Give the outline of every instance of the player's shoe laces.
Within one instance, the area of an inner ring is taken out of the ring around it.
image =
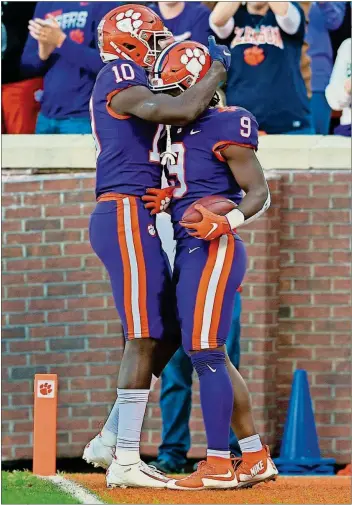
[[[254,453],[247,453],[245,457],[240,459],[237,459],[235,463],[235,470],[238,482],[238,488],[249,488],[262,482],[266,482],[277,479],[278,471],[270,455],[269,447],[264,445],[261,451]],[[249,458],[248,455],[252,455]]]
[[[93,465],[95,468],[100,467],[106,469],[111,465],[115,451],[115,447],[104,445],[100,432],[96,437],[91,440],[86,446],[84,450],[82,458],[88,463]]]
[[[148,465],[141,460],[135,464],[123,465],[119,464],[116,458],[114,458],[112,463],[106,473],[106,482],[108,488],[121,487],[137,487],[160,488],[166,488],[167,483],[170,479],[164,474],[154,467]]]
[[[233,465],[232,460],[228,459],[214,457],[210,457],[208,460],[200,462],[196,471],[187,477],[178,480],[172,479],[167,484],[167,489],[188,490],[217,489],[231,489],[237,487],[237,479]]]

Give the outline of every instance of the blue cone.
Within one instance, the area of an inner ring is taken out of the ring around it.
[[[280,473],[290,475],[300,475],[309,474],[330,475],[334,474],[334,468],[335,460],[331,459],[321,458],[321,454],[319,446],[318,439],[309,387],[307,372],[304,370],[296,370],[294,375],[289,405],[280,452],[280,457],[274,460]]]

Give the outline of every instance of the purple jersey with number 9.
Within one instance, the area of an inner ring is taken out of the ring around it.
[[[176,165],[169,165],[167,177],[169,184],[177,186],[173,196],[171,207],[171,215],[176,239],[188,237],[187,231],[178,224],[183,214],[188,207],[200,198],[211,195],[221,195],[237,203],[242,200],[242,191],[235,179],[222,153],[228,146],[233,144],[256,150],[258,145],[258,125],[253,115],[248,111],[239,107],[226,107],[220,108],[208,109],[193,123],[183,128],[173,128],[171,133],[172,139],[172,150],[177,153]]]
[[[124,116],[116,114],[109,105],[114,95],[132,86],[143,86],[148,87],[147,75],[144,69],[132,61],[120,60],[115,60],[104,66],[97,77],[90,103],[90,110],[93,136],[95,141],[97,154],[96,197],[107,192],[112,192],[138,196],[142,196],[147,188],[160,187],[161,179],[161,170],[158,157],[155,157],[153,144],[163,126],[144,121],[134,116]]]

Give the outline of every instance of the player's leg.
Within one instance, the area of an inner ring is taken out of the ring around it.
[[[178,481],[171,481],[167,486],[176,489],[232,488],[238,485],[229,450],[229,437],[234,393],[227,365],[224,345],[230,329],[235,293],[243,278],[246,266],[246,255],[242,241],[236,244],[233,236],[224,235],[220,239],[209,242],[203,242],[188,238],[179,242],[176,256],[175,275],[178,279],[177,288],[177,301],[185,351],[189,353],[200,382],[200,397],[208,445],[207,460],[199,464],[197,472],[186,478]],[[232,289],[233,295],[227,295]]]
[[[91,216],[89,228],[90,238],[91,244],[93,249],[106,268],[109,273],[116,270],[116,276],[120,275],[122,289],[123,291],[123,268],[121,252],[119,247],[117,234],[117,224],[118,220],[117,211],[117,202],[112,200],[110,201],[98,203]],[[101,432],[86,445],[83,455],[83,459],[97,467],[108,468],[112,462],[115,451],[117,438],[117,427],[118,419],[114,422],[115,416],[118,417],[118,405],[116,400],[109,416],[109,422],[105,424]],[[117,283],[113,292],[116,304],[124,329],[126,326],[126,317],[123,305],[123,292],[118,294],[119,286]]]
[[[192,379],[193,367],[189,357],[181,347],[173,357],[163,371],[161,379],[160,404],[162,419],[162,442],[159,448],[157,460],[151,463],[159,469],[167,473],[181,473],[187,461],[187,454],[190,448],[191,442],[189,425],[192,402]]]
[[[231,425],[239,440],[256,435],[257,433],[255,426],[252,410],[249,391],[245,382],[240,373],[232,363],[226,351],[225,356],[226,364],[234,390],[234,403],[231,421]]]
[[[142,354],[143,360],[142,367],[146,363],[150,363],[152,358],[152,378],[150,388],[151,389],[160,376],[164,368],[181,345],[181,333],[176,318],[176,304],[174,290],[172,286],[167,282],[164,288],[164,292],[161,298],[160,312],[162,312],[162,322],[164,338],[153,341],[153,357],[151,358]],[[118,423],[119,411],[117,399],[99,435],[94,438],[110,446],[113,445],[115,451],[118,431]],[[124,358],[122,363],[128,363],[128,366],[132,366],[127,354],[133,350],[133,346],[126,342],[124,352]],[[132,354],[132,361],[136,358],[135,354]],[[142,353],[138,348],[138,356]],[[106,468],[106,464],[102,465],[98,465]],[[143,345],[143,341],[139,344]]]
[[[246,487],[250,487],[264,481],[274,480],[278,472],[274,463],[270,455],[269,447],[262,444],[261,439],[255,427],[249,392],[245,382],[238,370],[236,369],[227,356],[227,365],[234,389],[234,401],[231,425],[233,430],[237,437],[242,454],[242,458],[236,463],[236,474],[238,482],[237,488]]]
[[[88,463],[92,463],[96,467],[108,468],[112,462],[116,447],[118,431],[119,412],[118,389],[117,390],[117,398],[105,423],[101,431],[87,445],[84,451],[83,457]],[[150,388],[151,391],[153,386],[157,381],[162,371],[166,365],[180,346],[181,341],[180,334],[177,323],[174,319],[175,315],[173,314],[169,321],[174,321],[173,330],[167,330],[166,334],[171,337],[157,341],[155,352],[153,358],[153,373]]]
[[[234,391],[234,401],[231,424],[233,430],[237,437],[242,454],[242,459],[236,463],[236,472],[238,483],[238,487],[249,487],[264,480],[269,480],[277,475],[277,470],[271,458],[268,447],[262,445],[261,439],[256,428],[254,420],[249,392],[246,384],[240,373],[230,360],[228,355],[226,355],[227,366],[231,379]],[[226,299],[232,295],[228,292]]]
[[[238,483],[238,487],[251,486],[264,480],[270,479],[277,475],[277,471],[275,466],[270,457],[270,454],[267,446],[263,446],[254,421],[251,404],[250,395],[247,386],[240,373],[232,363],[226,352],[226,361],[234,392],[234,401],[231,424],[232,428],[237,436],[242,454],[242,460],[236,463],[236,472]],[[236,294],[232,289],[231,280],[233,280],[230,273],[230,278],[225,292],[219,327],[219,338],[222,343],[223,335],[227,334],[226,328],[228,327],[229,322],[227,318],[230,313],[230,300],[234,305]],[[244,244],[239,240],[235,240],[235,245],[238,253]],[[237,268],[236,253],[233,267]]]
[[[230,472],[228,454],[228,438],[220,437],[219,432],[228,433],[228,405],[217,405],[214,391],[212,401],[208,401],[213,387],[217,393],[221,391],[222,400],[229,398],[228,372],[235,396],[232,427],[237,429],[244,454],[258,448],[258,440],[261,448],[260,439],[255,430],[248,391],[242,377],[231,363],[221,347],[225,342],[230,328],[236,290],[240,283],[245,272],[246,256],[242,241],[228,237],[220,247],[214,242],[207,245],[198,242],[199,249],[195,250],[196,244],[184,242],[184,246],[179,247],[175,273],[178,277],[178,306],[183,334],[188,339],[185,343],[189,350],[197,350],[197,353],[192,353],[192,360],[200,377],[202,407],[206,427],[209,449],[216,447],[217,455],[224,458],[210,459],[213,453],[209,450],[207,461],[200,466],[198,472],[180,484],[185,487],[202,487],[202,482],[206,482],[206,486],[228,487],[229,482],[222,481],[214,483],[212,475],[209,482],[206,476],[216,468],[224,475]],[[192,280],[198,276],[200,280],[197,287],[195,301],[186,297],[191,294]],[[193,321],[189,324],[190,319],[187,313],[191,308],[194,314]],[[212,415],[222,410],[221,418]],[[181,481],[170,484],[178,487]],[[209,247],[208,253],[204,254],[205,247]],[[259,451],[256,455],[263,457],[263,453]],[[202,385],[204,385],[204,395],[202,395]],[[223,391],[227,391],[227,397],[224,396]],[[233,254],[232,262],[228,261]],[[215,381],[219,381],[215,388]]]
[[[160,306],[165,283],[170,282],[161,252],[159,238],[152,233],[150,226],[151,219],[137,198],[121,196],[114,201],[104,201],[98,204],[92,215],[90,226],[90,236],[92,247],[105,266],[109,274],[116,307],[124,327],[124,333],[127,340],[121,364],[118,382],[119,390],[117,404],[119,420],[116,447],[116,456],[107,473],[107,481],[109,485],[134,485],[164,487],[166,479],[158,473],[154,472],[141,462],[139,450],[141,428],[149,395],[153,365],[153,354],[157,344],[157,340],[163,337],[163,320]],[[126,466],[131,470],[125,475]]]

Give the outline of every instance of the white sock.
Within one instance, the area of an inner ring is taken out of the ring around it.
[[[217,457],[226,459],[230,459],[230,451],[224,451],[207,449],[207,457]]]
[[[119,417],[118,408],[118,398],[115,402],[107,420],[106,421],[102,430],[101,433],[103,444],[112,447],[116,446],[116,443],[118,431],[118,421]],[[118,388],[117,393],[118,395]]]
[[[116,457],[120,465],[127,465],[137,463],[140,459],[140,443],[141,431],[147,403],[150,390],[143,389],[119,389],[118,403],[119,409],[119,417],[118,432],[116,448]]]
[[[152,375],[151,383],[150,388],[151,391],[158,380],[159,378],[154,375]]]
[[[258,434],[239,440],[239,445],[242,452],[242,453],[247,452],[256,452],[261,451],[262,447],[262,444],[260,438]]]
[[[111,431],[104,426],[101,431],[101,436],[103,445],[110,447],[115,447],[116,445],[117,438],[117,434]]]
[[[118,400],[117,398],[116,400],[101,432],[103,444],[107,446],[114,447],[116,446],[118,430],[119,411]],[[159,378],[153,375],[152,376],[150,389],[151,391]],[[117,397],[119,390],[117,388]]]

